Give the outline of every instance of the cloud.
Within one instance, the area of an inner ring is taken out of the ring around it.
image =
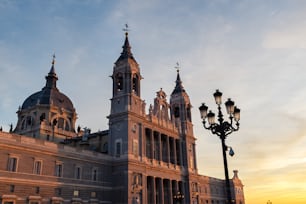
[[[278,31],[269,31],[265,36],[263,42],[263,46],[264,48],[273,49],[287,49],[298,48],[305,49],[306,47],[306,29],[304,29],[304,25],[303,27],[296,28],[292,30],[293,29]]]

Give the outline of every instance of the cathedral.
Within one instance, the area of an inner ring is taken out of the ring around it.
[[[95,132],[75,126],[77,114],[72,102],[69,97],[62,93],[57,86],[58,77],[56,73],[54,56],[49,73],[45,76],[46,82],[42,89],[26,98],[22,105],[17,111],[18,119],[16,127],[12,127],[9,132],[0,131],[0,200],[2,204],[62,204],[66,203],[79,204],[83,203],[98,204],[226,204],[227,200],[224,179],[215,178],[198,174],[196,155],[196,138],[193,132],[193,128],[191,112],[192,105],[186,90],[183,85],[179,71],[177,70],[174,88],[168,100],[166,93],[161,89],[157,91],[153,104],[147,107],[141,96],[141,82],[142,78],[139,66],[132,53],[127,31],[121,54],[115,62],[111,76],[113,84],[110,113],[107,117],[109,121],[109,129]],[[239,204],[245,204],[243,186],[236,169],[232,178],[230,179],[232,203]]]

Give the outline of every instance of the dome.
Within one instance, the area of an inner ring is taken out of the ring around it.
[[[67,110],[72,112],[76,112],[71,101],[67,96],[60,92],[56,86],[56,81],[58,80],[54,67],[54,60],[55,56],[53,56],[52,66],[50,70],[50,71],[46,77],[46,84],[41,91],[35,93],[28,97],[24,102],[21,108],[22,109],[27,109],[33,107],[37,105],[51,105],[66,109]]]
[[[71,101],[68,97],[56,89],[52,89],[44,87],[41,91],[35,93],[28,97],[24,102],[21,108],[24,109],[30,108],[35,106],[38,105],[51,105],[56,106],[60,108],[63,108],[69,111],[74,112],[75,110]]]

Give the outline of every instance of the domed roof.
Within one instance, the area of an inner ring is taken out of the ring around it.
[[[28,97],[24,102],[22,106],[22,109],[25,109],[30,108],[37,105],[51,105],[56,106],[60,108],[64,108],[65,109],[73,112],[75,110],[71,101],[66,95],[62,93],[55,89],[49,89],[44,87],[41,91],[35,93]]]
[[[71,101],[68,97],[59,91],[56,86],[56,81],[58,80],[57,76],[55,72],[54,66],[55,60],[54,62],[55,55],[52,62],[52,66],[50,71],[46,77],[46,84],[41,91],[35,93],[28,97],[24,102],[21,108],[25,109],[33,107],[37,105],[51,105],[66,109],[66,110],[74,112],[75,110]]]

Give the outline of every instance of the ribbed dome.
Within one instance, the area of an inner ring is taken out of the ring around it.
[[[60,108],[64,108],[65,109],[73,112],[75,110],[71,101],[67,96],[60,92],[56,89],[52,89],[44,87],[42,91],[37,92],[28,97],[24,102],[22,106],[22,109],[25,109],[30,108],[37,105],[51,105],[56,106]]]
[[[66,109],[66,110],[74,112],[75,110],[71,101],[68,97],[59,91],[56,86],[56,81],[58,80],[57,76],[55,72],[54,64],[54,60],[53,58],[52,65],[50,71],[46,77],[46,84],[44,88],[40,91],[33,94],[26,99],[23,104],[21,108],[25,109],[33,107],[37,105],[51,105]]]

